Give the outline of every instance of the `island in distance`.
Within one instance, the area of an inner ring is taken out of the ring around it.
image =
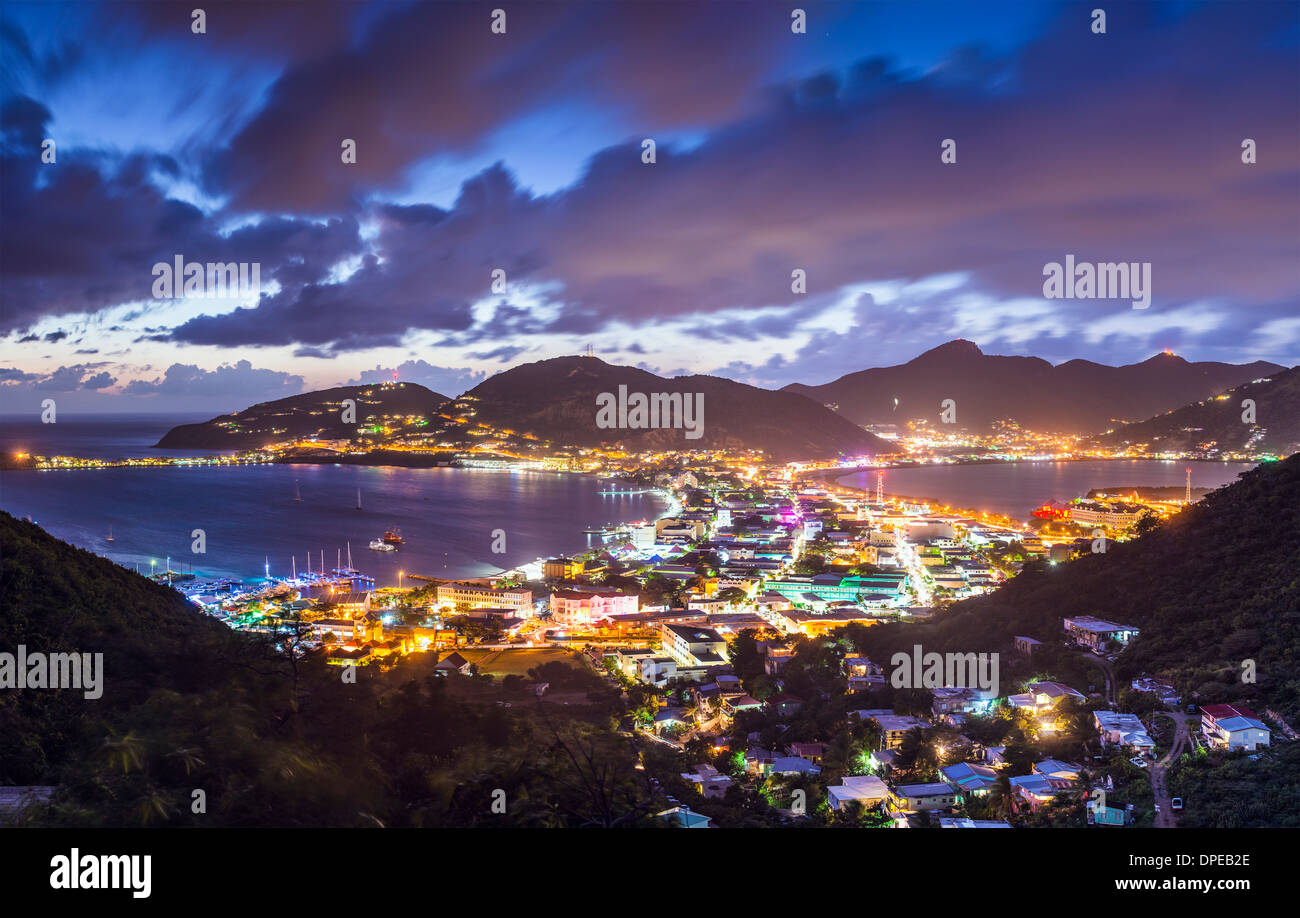
[[[347,440],[349,448],[500,451],[511,454],[528,454],[594,447],[652,450],[759,450],[780,461],[884,454],[893,450],[893,445],[800,394],[768,390],[713,376],[661,377],[637,368],[613,365],[594,357],[571,356],[520,365],[493,376],[454,400],[412,383],[378,383],[325,390],[262,403],[236,413],[173,428],[156,445],[163,449],[255,449],[295,442]],[[641,429],[597,426],[597,396],[624,388],[629,393],[703,395],[704,414],[699,438],[687,439],[681,426]],[[343,423],[343,402],[356,400],[356,423]]]

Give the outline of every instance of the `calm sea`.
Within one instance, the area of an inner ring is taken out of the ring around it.
[[[302,569],[310,552],[312,569],[333,567],[350,546],[354,566],[377,578],[378,585],[396,585],[399,571],[435,577],[481,576],[530,561],[602,543],[581,531],[596,524],[658,518],[667,504],[657,494],[601,496],[609,482],[566,473],[452,469],[406,469],[325,464],[197,468],[131,468],[0,472],[0,508],[20,517],[28,516],[59,538],[143,571],[163,570],[169,555],[174,570],[184,563],[203,576],[260,577],[267,563],[273,576],[287,575],[295,564]],[[62,418],[54,426],[0,420],[0,448],[34,453],[110,457],[158,454],[148,448],[172,425],[192,420],[135,415],[115,420]],[[392,554],[370,551],[366,546],[387,530],[400,528],[405,544]],[[191,553],[194,529],[205,531],[206,554]],[[505,533],[505,553],[493,553],[494,532]],[[359,488],[363,510],[355,510]],[[111,526],[115,542],[106,541]]]
[[[1127,486],[1184,486],[1189,467],[1193,486],[1215,488],[1234,481],[1237,475],[1254,467],[1250,463],[1182,462],[1155,460],[1102,460],[1066,462],[1026,462],[928,466],[885,469],[885,493],[932,499],[948,505],[998,513],[1022,520],[1028,519],[1032,510],[1051,500],[1063,501],[1084,496],[1091,489],[1112,489]],[[844,485],[875,490],[875,471],[863,471],[837,479]]]

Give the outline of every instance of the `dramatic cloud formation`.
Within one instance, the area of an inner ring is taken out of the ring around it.
[[[40,142],[61,126],[39,86],[62,86],[80,59],[66,44],[37,47],[16,24],[6,30],[33,77],[0,107],[3,174],[4,359],[22,341],[62,346],[60,316],[93,316],[150,299],[151,264],[182,254],[193,260],[260,263],[262,296],[113,315],[149,361],[169,363],[179,349],[196,348],[208,367],[230,347],[278,348],[294,373],[318,385],[340,359],[350,376],[369,363],[432,374],[439,392],[508,364],[583,346],[774,386],[902,361],[953,336],[976,340],[985,350],[1122,363],[1174,346],[1198,359],[1295,361],[1300,353],[1300,132],[1296,9],[1283,4],[1124,5],[1108,11],[1107,34],[1092,34],[1087,4],[1045,7],[1031,36],[1006,49],[953,44],[924,70],[896,63],[916,49],[874,45],[867,19],[878,7],[809,7],[810,35],[791,35],[788,10],[759,4],[540,4],[511,9],[505,36],[488,30],[489,10],[472,4],[326,5],[318,18],[294,6],[243,6],[198,47],[196,66],[220,73],[244,60],[265,75],[261,92],[213,111],[223,122],[243,116],[226,137],[120,152],[83,145],[60,149],[57,166],[40,163]],[[1151,262],[1154,294],[1148,311],[1117,301],[1043,299],[1042,266],[1070,254],[1083,261]],[[519,180],[520,170],[575,150],[542,129],[547,122],[582,124],[590,146],[572,184],[539,192]],[[153,43],[166,48],[189,38],[186,19],[161,5],[131,14]],[[357,140],[357,163],[340,162],[342,139]],[[957,163],[940,162],[940,141],[956,141]],[[641,139],[657,140],[657,162],[643,163]],[[167,395],[141,379],[124,393]],[[807,292],[792,292],[793,270],[806,272]],[[1254,141],[1257,163],[1242,163],[1245,139]],[[861,49],[859,62],[843,67],[847,44]],[[476,164],[443,192],[458,163]],[[506,293],[492,291],[495,270],[505,271]]]

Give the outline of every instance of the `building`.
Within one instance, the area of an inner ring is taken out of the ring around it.
[[[891,793],[886,783],[878,777],[871,775],[865,776],[844,776],[840,784],[827,787],[830,809],[837,812],[842,810],[847,803],[854,802],[860,803],[864,808],[874,807],[889,799]]]
[[[1032,656],[1036,649],[1041,646],[1041,642],[1031,637],[1025,636],[1015,636],[1014,640],[1016,651],[1021,654],[1027,656]]]
[[[550,596],[549,605],[552,616],[558,621],[571,625],[587,625],[602,619],[634,614],[639,611],[639,596],[634,593],[626,593],[613,589],[570,590],[555,590]]]
[[[683,667],[706,667],[727,665],[728,661],[726,642],[717,632],[712,629],[665,623],[661,625],[662,648]]]
[[[1091,616],[1080,616],[1064,619],[1064,631],[1077,644],[1099,652],[1108,650],[1115,646],[1125,646],[1139,633],[1139,629],[1133,626],[1119,624]]]
[[[464,583],[445,583],[437,585],[436,602],[439,607],[446,607],[458,612],[464,612],[476,608],[511,608],[521,617],[532,615],[533,610],[533,597],[531,591],[524,589],[498,589],[486,586]]]
[[[695,785],[698,791],[707,799],[719,799],[725,796],[726,791],[732,784],[731,778],[720,773],[714,766],[707,764],[695,765],[691,772],[682,773],[681,777]]]
[[[339,615],[347,617],[361,617],[371,611],[371,594],[367,592],[352,591],[347,593],[338,594],[332,598],[334,609]]]
[[[442,659],[435,665],[434,670],[437,675],[444,675],[453,672],[469,676],[471,664],[459,653],[453,652]]]
[[[1146,727],[1136,715],[1129,713],[1120,713],[1112,711],[1095,711],[1094,720],[1104,745],[1116,745],[1132,749],[1140,753],[1153,752],[1156,745],[1147,732]]]
[[[1271,743],[1271,733],[1268,727],[1249,709],[1242,706],[1229,704],[1219,704],[1201,707],[1202,719],[1202,734],[1209,745],[1223,749],[1243,749],[1254,751],[1261,746],[1268,747]]]
[[[903,739],[910,730],[919,728],[923,729],[930,727],[930,723],[911,715],[897,715],[891,714],[876,714],[871,717],[879,726],[882,732],[882,748],[897,749],[902,745]]]
[[[890,804],[894,810],[909,813],[950,809],[962,801],[962,795],[946,782],[927,783],[895,786],[891,791]]]
[[[545,561],[543,565],[543,576],[547,579],[572,579],[581,575],[585,569],[585,562],[564,557]]]
[[[964,795],[979,797],[988,795],[996,783],[997,777],[996,771],[990,766],[963,762],[939,768],[939,772],[944,781],[956,788]]]
[[[1083,525],[1090,525],[1114,528],[1127,528],[1133,526],[1147,509],[1141,504],[1118,502],[1105,503],[1085,501],[1075,501],[1070,504],[1069,510],[1071,522]]]
[[[1051,802],[1059,792],[1045,776],[1038,774],[1032,774],[1023,776],[1011,777],[1009,783],[1016,794],[1033,810],[1044,804]]]

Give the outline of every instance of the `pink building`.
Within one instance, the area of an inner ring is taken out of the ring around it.
[[[634,614],[639,611],[639,597],[636,593],[626,594],[614,589],[599,590],[558,590],[550,595],[550,612],[555,619],[571,624],[588,624],[601,619]]]

